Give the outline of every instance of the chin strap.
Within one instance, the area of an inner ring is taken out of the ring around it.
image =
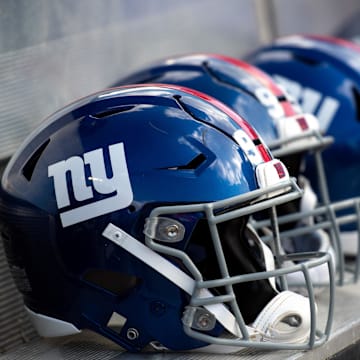
[[[313,190],[309,181],[306,177],[305,177],[301,175],[298,177],[298,181],[299,185],[303,191],[303,196],[301,197],[300,204],[300,211],[302,214],[306,214],[308,212],[314,210],[317,205],[317,196]],[[302,219],[302,224],[311,225],[315,224],[314,223],[314,219],[311,215],[310,217],[306,217]]]
[[[308,298],[290,291],[282,291],[268,303],[257,317],[252,326],[263,335],[261,341],[270,341],[279,343],[286,342],[300,343],[305,342],[309,335],[310,323],[311,323],[310,312],[310,306]]]
[[[276,344],[286,343],[301,344],[306,342],[309,337],[311,320],[309,308],[310,308],[309,300],[301,295],[288,291],[283,291],[273,298],[263,309],[249,329],[253,331],[254,337],[256,333],[256,341],[261,342],[278,343]],[[212,344],[195,350],[197,352],[216,353],[220,354],[233,353],[240,351],[238,346]]]
[[[275,343],[301,343],[309,336],[310,328],[310,307],[308,299],[302,296],[289,291],[284,291],[275,296],[265,307],[258,316],[252,326],[246,326],[250,339],[247,343],[248,346],[253,342],[262,342],[271,341]],[[103,236],[127,251],[164,276],[170,281],[192,296],[196,285],[195,280],[169,261],[116,226],[110,223],[103,232]],[[217,352],[228,353],[235,352],[240,350],[240,346],[236,346],[237,339],[243,340],[243,335],[239,327],[238,322],[232,312],[222,303],[203,305],[229,333],[235,337],[234,342],[234,346],[220,345],[215,344],[204,347],[202,351]],[[199,298],[209,298],[214,297],[208,289],[201,289]],[[288,321],[291,316],[298,320],[296,326],[290,326]]]

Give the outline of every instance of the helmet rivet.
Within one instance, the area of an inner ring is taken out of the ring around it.
[[[129,328],[127,331],[127,338],[130,340],[134,340],[138,338],[139,337],[139,333],[137,329],[133,328]]]
[[[197,326],[200,328],[207,328],[211,322],[212,321],[209,315],[210,314],[204,313],[197,319]]]
[[[166,228],[166,233],[169,238],[173,238],[177,237],[179,232],[179,227],[175,224],[171,224],[173,225],[168,225]]]
[[[153,301],[150,305],[150,309],[153,314],[157,316],[159,316],[163,315],[166,311],[166,305],[163,303],[159,301]]]

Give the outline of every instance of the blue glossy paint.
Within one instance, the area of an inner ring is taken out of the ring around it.
[[[323,152],[323,157],[331,201],[336,201],[358,196],[360,192],[359,164],[360,160],[360,118],[359,114],[360,84],[360,48],[355,44],[342,39],[321,36],[307,35],[296,35],[282,38],[270,45],[260,48],[248,55],[247,60],[265,71],[276,79],[283,80],[305,111],[311,112],[318,116],[323,132],[334,137],[335,143]],[[306,169],[307,176],[316,184],[316,174],[314,163],[309,159]]]
[[[40,127],[31,134],[8,164],[1,183],[0,196],[0,222],[9,262],[19,289],[24,295],[25,304],[33,311],[71,323],[80,329],[89,328],[109,338],[132,352],[140,350],[151,341],[156,340],[172,349],[185,350],[207,345],[185,335],[181,320],[185,305],[189,304],[189,296],[164,277],[102,236],[103,229],[111,222],[142,242],[145,219],[153,208],[162,205],[210,202],[246,193],[258,188],[254,174],[255,166],[233,138],[234,131],[241,129],[239,119],[233,118],[218,107],[216,101],[206,100],[183,88],[153,85],[109,90],[81,99],[49,117]],[[103,194],[96,191],[93,182],[101,179],[91,179],[91,169],[85,164],[86,186],[92,189],[92,197],[81,201],[73,188],[77,180],[68,171],[66,186],[71,204],[58,210],[54,190],[53,178],[48,174],[49,165],[77,156],[82,159],[85,153],[102,148],[107,179],[113,175],[107,151],[109,144],[124,144],[128,174],[133,194],[131,206],[64,227],[59,219],[60,211],[75,209],[81,205],[108,198],[114,194]],[[203,214],[173,214],[182,221],[186,230],[184,240],[173,247],[185,248],[193,230]],[[110,329],[106,324],[114,311],[128,318],[124,329],[119,333]],[[104,272],[109,288],[98,285],[95,280],[89,281],[88,275],[94,270]],[[140,334],[136,341],[128,341],[125,330],[130,327],[138,328]],[[188,165],[201,154],[202,158],[197,165]],[[223,330],[218,324],[211,333],[215,335]]]

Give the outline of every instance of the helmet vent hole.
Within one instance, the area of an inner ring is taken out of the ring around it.
[[[294,55],[294,58],[300,62],[301,62],[310,66],[316,66],[320,64],[321,63],[317,60],[311,59],[307,57],[303,56],[296,54],[298,55]]]
[[[23,167],[22,172],[25,178],[29,181],[31,180],[33,173],[33,172],[40,157],[43,152],[51,140],[49,139],[43,143],[33,154]]]
[[[124,106],[120,107],[117,107],[106,111],[91,115],[91,117],[96,119],[100,119],[112,116],[120,113],[125,112],[132,110],[135,106]]]
[[[357,88],[353,87],[352,89],[354,100],[356,111],[356,116],[358,121],[360,121],[360,94]]]
[[[206,156],[203,154],[201,153],[196,156],[190,161],[186,164],[185,165],[171,166],[164,168],[167,170],[195,170],[200,167],[201,164],[206,160]]]
[[[224,86],[237,89],[241,91],[254,98],[255,98],[254,94],[245,87],[241,82],[237,81],[237,78],[236,78],[232,76],[227,76],[226,72],[218,70],[217,68],[212,66],[208,61],[204,61],[202,64],[204,69],[210,76],[216,82],[223,85]],[[230,69],[232,66],[229,62],[225,62],[228,67],[229,65],[229,71],[234,71]]]
[[[205,155],[201,153],[198,155],[189,162],[188,164],[181,166],[178,167],[179,170],[194,170],[198,168],[206,159]]]

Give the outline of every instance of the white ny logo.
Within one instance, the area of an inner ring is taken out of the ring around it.
[[[83,158],[79,156],[74,156],[62,161],[53,164],[48,167],[48,176],[53,178],[55,194],[58,210],[71,205],[69,194],[68,184],[66,178],[68,172],[70,172],[72,186],[74,197],[76,201],[82,201],[90,199],[94,197],[93,189],[100,194],[110,194],[116,192],[114,195],[103,199],[62,212],[60,216],[63,227],[69,226],[104,214],[124,208],[130,205],[133,199],[133,194],[130,182],[126,161],[123,143],[119,143],[108,146],[112,175],[109,179],[106,174],[105,163],[103,153],[103,149],[100,148],[83,154]],[[86,185],[85,170],[85,164],[89,165],[91,175],[87,179],[91,181],[92,185]]]

